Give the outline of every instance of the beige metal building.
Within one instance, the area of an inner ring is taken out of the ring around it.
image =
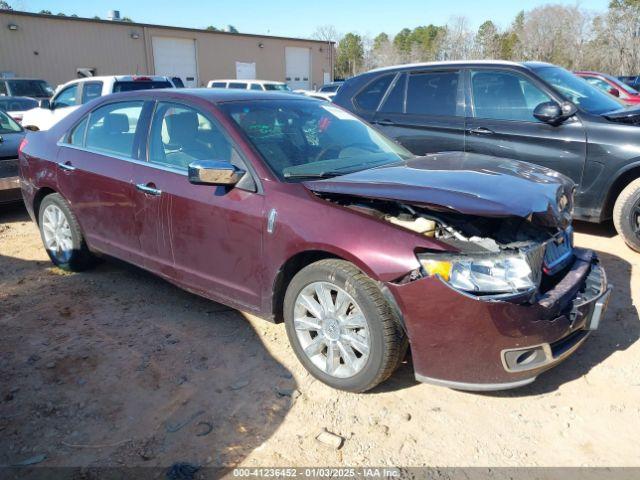
[[[311,88],[331,81],[333,76],[334,52],[332,43],[302,39],[222,32],[125,22],[117,20],[99,20],[0,10],[0,75],[45,79],[54,86],[84,75],[153,74],[180,77],[186,86],[205,86],[208,80],[219,78],[256,78],[266,80],[286,81],[292,88]]]

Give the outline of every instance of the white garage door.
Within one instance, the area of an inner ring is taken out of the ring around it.
[[[162,37],[153,37],[152,40],[155,74],[181,78],[186,87],[198,87],[196,51],[195,40],[191,39],[186,39]]]
[[[308,48],[292,47],[285,47],[286,78],[286,82],[290,87],[292,89],[310,89],[310,51]]]

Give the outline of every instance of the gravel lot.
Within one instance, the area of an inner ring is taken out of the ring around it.
[[[616,289],[604,322],[577,355],[524,389],[492,394],[464,393],[414,382],[410,365],[404,365],[390,380],[371,393],[358,395],[331,390],[307,375],[294,356],[282,325],[274,325],[191,295],[139,269],[114,261],[105,262],[93,271],[72,275],[52,267],[44,251],[37,230],[22,207],[0,207],[0,466],[22,462],[51,466],[105,466],[134,465],[167,466],[179,461],[220,466],[403,465],[478,466],[640,466],[640,319],[640,254],[630,251],[608,226],[577,225],[577,244],[597,250]],[[325,429],[344,438],[340,449],[315,439]]]

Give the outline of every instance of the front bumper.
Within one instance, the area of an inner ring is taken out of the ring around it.
[[[436,277],[425,278],[401,285],[387,284],[398,304],[410,342],[416,378],[421,381],[467,390],[498,390],[518,387],[533,382],[540,373],[558,364],[578,349],[593,330],[597,328],[606,308],[611,289],[594,252],[575,248],[575,259],[571,268],[557,285],[531,303],[529,299],[483,300],[457,292]]]

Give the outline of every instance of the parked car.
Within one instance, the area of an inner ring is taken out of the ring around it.
[[[640,89],[640,76],[619,76],[618,79],[622,81],[626,84],[637,90]]]
[[[574,352],[599,324],[609,293],[605,274],[593,252],[572,246],[571,214],[573,183],[567,177],[539,166],[477,154],[457,152],[416,157],[350,113],[331,104],[291,94],[214,89],[193,90],[132,92],[104,98],[79,108],[48,131],[31,133],[20,153],[20,169],[23,192],[28,211],[40,229],[46,250],[54,264],[74,271],[90,267],[97,252],[132,262],[202,296],[277,322],[283,320],[294,352],[312,375],[334,388],[364,392],[387,378],[402,361],[409,342],[417,379],[472,391],[524,386]]]
[[[99,76],[78,78],[59,86],[51,100],[45,99],[41,100],[38,108],[26,112],[23,116],[22,125],[29,130],[46,130],[83,104],[101,96],[113,93],[147,89],[175,88],[169,77],[161,76],[118,75],[120,76]]]
[[[44,80],[39,79],[17,78],[0,78],[0,96],[30,97],[39,99],[46,98],[50,98],[54,92],[53,88]]]
[[[38,107],[38,101],[32,98],[26,97],[16,97],[0,96],[0,110],[5,112],[15,120],[16,122],[21,123],[23,118],[24,112]]]
[[[579,71],[574,73],[582,78],[583,78],[589,83],[609,94],[619,98],[626,104],[631,105],[640,105],[640,93],[628,85],[614,77],[603,73],[588,71]]]
[[[289,92],[291,91],[288,85],[283,82],[264,80],[210,80],[207,84],[207,88],[215,88],[248,90],[263,91],[272,91]]]
[[[318,92],[325,93],[336,93],[342,85],[345,82],[341,81],[337,81],[335,82],[331,82],[323,85],[317,89]]]
[[[0,109],[0,204],[17,201],[21,200],[21,194],[18,173],[18,148],[25,135],[25,133],[21,126],[16,122],[5,112]]]
[[[416,154],[446,151],[463,151],[517,159],[548,167],[570,177],[578,186],[574,211],[577,218],[592,222],[600,222],[613,218],[617,230],[631,248],[640,251],[640,108],[626,108],[621,101],[606,94],[564,69],[547,63],[475,62],[468,61],[398,66],[375,70],[347,80],[334,99],[334,103],[353,111]]]

